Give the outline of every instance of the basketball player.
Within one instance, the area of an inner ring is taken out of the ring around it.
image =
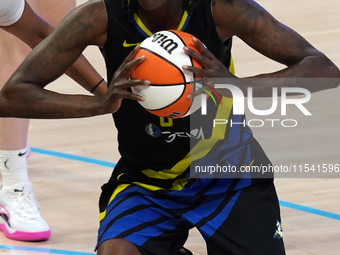
[[[257,77],[339,77],[339,70],[326,56],[317,50],[298,34],[276,20],[258,4],[249,0],[106,0],[92,0],[76,9],[61,23],[53,34],[32,52],[5,86],[0,95],[0,115],[39,118],[66,118],[83,117],[112,113],[118,130],[118,140],[121,157],[108,183],[103,186],[100,201],[100,226],[98,234],[97,253],[101,255],[127,254],[132,255],[148,254],[171,255],[186,242],[189,228],[197,227],[206,241],[208,254],[252,254],[271,255],[285,254],[282,235],[275,235],[281,220],[278,201],[272,178],[261,179],[245,178],[189,178],[190,138],[178,138],[168,144],[162,135],[155,137],[146,132],[146,126],[150,125],[162,132],[177,132],[190,133],[190,120],[186,118],[172,120],[157,117],[144,110],[137,101],[144,101],[140,96],[133,94],[129,88],[138,85],[149,85],[149,80],[129,80],[130,71],[144,61],[145,57],[133,59],[139,47],[132,47],[157,31],[168,29],[177,29],[191,33],[204,43],[207,49],[195,42],[201,54],[185,49],[188,54],[195,57],[206,69],[202,70],[183,67],[196,73],[203,72],[204,77],[234,77],[230,56],[232,36],[238,36],[250,46],[270,58],[286,65],[286,69]],[[110,87],[103,97],[71,96],[49,92],[42,88],[56,77],[62,74],[88,45],[99,45],[105,57]],[[271,164],[248,127],[238,125],[222,129],[205,136],[211,138],[197,142],[195,146],[205,144],[206,157],[197,160],[221,158],[226,165],[241,166]],[[207,118],[213,118],[222,111],[234,121],[242,122],[243,116],[235,115],[230,111],[232,104],[231,99],[223,98],[224,106],[215,107]],[[54,61],[54,68],[45,67],[43,72],[39,71],[41,65]],[[331,88],[323,85],[313,91]],[[10,96],[21,91],[17,99]],[[256,92],[261,97],[262,88]],[[62,64],[54,60],[63,59]]]
[[[0,118],[0,168],[3,182],[0,192],[0,228],[8,238],[20,240],[42,240],[50,238],[50,230],[48,225],[41,216],[34,198],[31,184],[28,177],[26,158],[30,152],[26,149],[28,125],[29,121],[26,119],[10,119]],[[14,71],[28,54],[30,49],[27,45],[31,47],[35,46],[53,31],[53,27],[47,23],[33,12],[29,4],[22,0],[0,0],[0,28],[4,29],[0,31],[0,56],[1,62],[0,85],[2,87]],[[39,0],[31,0],[29,1],[37,12],[49,20],[53,25],[57,25],[61,19],[71,10],[75,7],[75,1],[65,0],[61,1]],[[90,91],[102,78],[91,66],[84,57],[82,57],[68,73],[72,77]],[[101,82],[99,86],[94,92],[98,94],[106,92],[106,82]],[[23,41],[22,42],[11,34],[15,35]]]

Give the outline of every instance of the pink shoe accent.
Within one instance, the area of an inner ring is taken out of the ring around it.
[[[51,235],[51,230],[39,232],[31,232],[15,231],[14,233],[10,233],[7,229],[7,228],[4,222],[3,224],[0,224],[0,230],[2,230],[4,232],[5,236],[11,239],[22,241],[40,241],[47,240]]]

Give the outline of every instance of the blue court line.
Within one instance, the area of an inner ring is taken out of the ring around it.
[[[116,165],[115,163],[104,161],[74,155],[47,150],[35,148],[31,147],[33,153],[34,152],[48,155],[60,157],[69,159],[76,160],[93,164],[114,168]],[[313,208],[285,201],[280,200],[279,202],[281,206],[287,207],[293,209],[309,213],[325,217],[337,220],[340,220],[340,214],[333,213]]]
[[[93,159],[91,158],[85,157],[69,154],[59,152],[48,150],[31,147],[31,151],[34,152],[47,155],[59,157],[74,160],[89,163],[99,165],[108,167],[113,168],[117,165],[116,164],[111,162]]]
[[[301,205],[285,201],[279,200],[280,206],[282,206],[297,210],[313,214],[329,218],[333,219],[338,220],[340,221],[340,214],[333,213],[317,209]]]
[[[4,245],[0,245],[0,249],[7,250],[26,251],[33,252],[46,253],[64,255],[94,255],[94,253],[89,253],[72,251],[53,249],[44,248],[30,247],[20,246]]]

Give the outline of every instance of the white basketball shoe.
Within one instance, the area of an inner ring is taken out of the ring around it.
[[[13,186],[0,189],[0,228],[8,238],[23,241],[36,241],[47,240],[51,235],[49,226],[45,221],[40,214],[37,203],[33,194],[32,183],[20,183]]]

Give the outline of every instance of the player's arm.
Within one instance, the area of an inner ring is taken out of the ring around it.
[[[136,51],[135,49],[116,73],[110,88],[104,96],[98,97],[83,95],[66,95],[46,90],[44,87],[64,73],[78,58],[84,49],[89,45],[94,45],[103,46],[105,42],[107,25],[106,13],[104,5],[101,0],[93,0],[73,10],[60,24],[53,33],[32,50],[32,51],[16,71],[5,85],[0,94],[0,116],[5,117],[48,118],[67,118],[86,117],[114,112],[119,108],[122,98],[127,98],[137,100],[142,100],[139,96],[125,90],[129,87],[136,85],[143,85],[148,83],[144,81],[128,81],[129,75],[131,69],[143,61],[143,58],[131,61]]]
[[[1,27],[3,29],[19,38],[29,46],[33,48],[49,35],[53,32],[54,28],[48,23],[42,19],[31,9],[30,5],[26,1],[24,10],[22,15],[18,21],[13,24],[9,26],[5,26]],[[94,87],[101,81],[101,77],[83,55],[81,55],[71,68],[65,73],[87,90],[92,91]],[[94,94],[102,95],[107,91],[107,86],[105,80],[94,90]]]
[[[318,78],[316,77],[340,78],[339,70],[324,54],[317,50],[299,34],[278,21],[263,8],[255,2],[251,0],[214,0],[212,10],[216,28],[222,41],[232,36],[236,35],[251,47],[271,59],[287,66],[286,68],[277,72],[266,74],[262,74],[255,77],[288,78],[286,77],[295,78]],[[202,47],[200,47],[202,54],[201,56],[192,52],[189,53],[199,60],[207,68],[199,74],[207,77],[232,77],[228,70],[219,62],[206,50]],[[254,90],[254,96],[272,96],[272,91],[269,85],[263,88],[257,86],[256,90]],[[312,92],[330,88],[337,85],[331,83],[307,88]],[[279,83],[274,85],[279,88]],[[246,89],[244,86],[244,92],[246,95]]]

